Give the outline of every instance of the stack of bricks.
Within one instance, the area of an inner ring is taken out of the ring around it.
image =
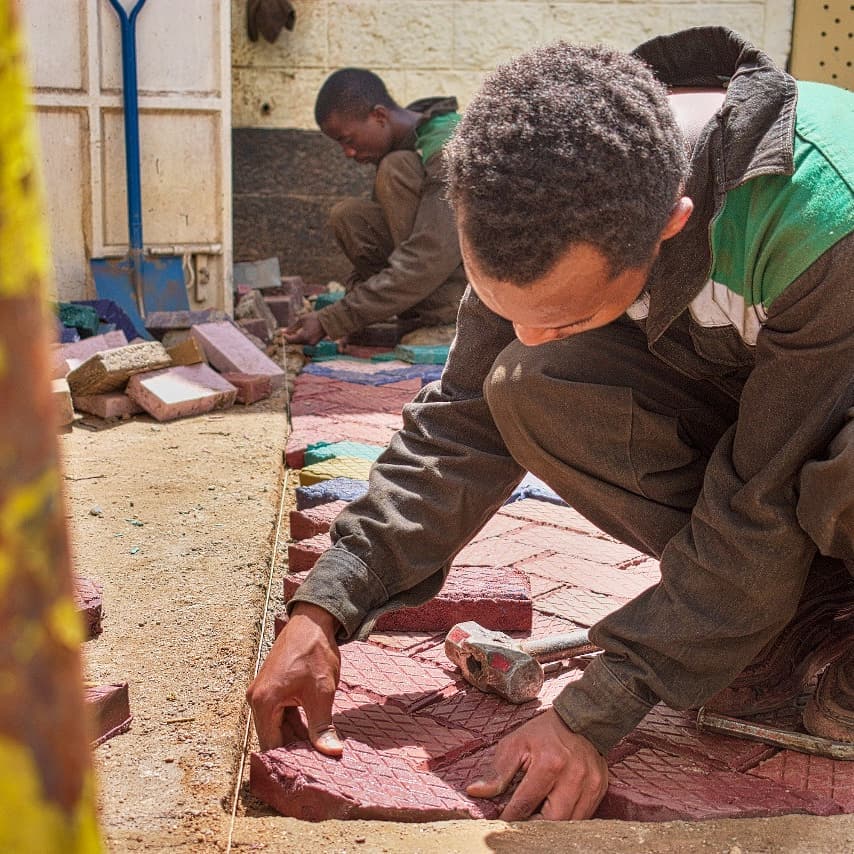
[[[566,504],[526,496],[505,505],[457,556],[442,592],[428,605],[384,615],[366,642],[343,644],[341,684],[334,708],[334,721],[345,742],[344,757],[334,760],[311,750],[300,713],[293,711],[286,746],[251,757],[251,791],[283,814],[304,819],[359,818],[415,821],[497,817],[508,797],[488,800],[467,797],[465,789],[488,765],[497,740],[551,705],[564,686],[581,676],[585,660],[571,660],[548,675],[538,700],[516,706],[467,685],[444,654],[444,637],[452,621],[467,619],[522,637],[542,637],[591,625],[659,580],[658,562],[608,537]],[[673,711],[660,704],[608,756],[612,782],[596,816],[639,821],[681,820],[854,812],[854,777],[848,764],[696,730],[696,713]],[[421,383],[393,378],[394,363],[385,362],[382,372],[354,361],[331,377],[306,372],[298,378],[292,408],[294,429],[287,446],[288,465],[298,468],[319,449],[353,451],[344,441],[382,447],[381,437],[400,425],[400,409]],[[365,483],[331,467],[330,479],[297,489],[297,509],[290,513],[289,573],[284,577],[285,599],[290,598],[322,551],[330,545],[329,529],[336,516],[365,489]],[[769,722],[796,728],[800,715],[795,708]]]

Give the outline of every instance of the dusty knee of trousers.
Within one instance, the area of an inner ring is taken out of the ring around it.
[[[362,200],[354,198],[345,198],[335,203],[330,210],[328,217],[329,224],[335,234],[339,234],[343,228],[346,228],[353,220],[362,206]]]
[[[507,346],[496,359],[484,383],[484,395],[494,420],[499,425],[508,417],[515,420],[517,414],[528,409],[537,378],[542,375],[542,366],[537,356],[536,348],[529,348],[516,341]]]
[[[797,515],[800,525],[811,537],[822,554],[843,559],[848,567],[854,571],[854,407],[848,411],[846,423],[828,445],[826,456],[822,459],[808,461],[801,470]]]

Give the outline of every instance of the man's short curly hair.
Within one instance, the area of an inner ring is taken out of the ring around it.
[[[347,67],[337,70],[328,77],[320,89],[315,102],[315,121],[321,126],[332,113],[360,120],[367,118],[372,109],[378,105],[394,108],[398,105],[389,94],[385,84],[379,76],[367,69]]]
[[[449,198],[462,216],[465,238],[486,274],[522,286],[544,275],[570,245],[581,242],[593,244],[607,257],[614,275],[647,262],[677,200],[687,169],[682,136],[668,102],[665,89],[641,60],[602,46],[586,46],[560,42],[527,52],[489,75],[467,109],[446,149]]]

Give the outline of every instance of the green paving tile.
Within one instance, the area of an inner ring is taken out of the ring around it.
[[[400,345],[393,351],[395,356],[403,361],[415,364],[443,364],[447,361],[449,350],[449,345],[419,346],[410,346]]]
[[[327,360],[339,357],[338,346],[335,341],[324,339],[314,345],[305,345],[303,348],[303,353],[315,360]]]
[[[344,297],[344,291],[336,291],[334,292],[325,292],[317,295],[314,301],[314,310],[317,311],[340,300]]]
[[[372,461],[376,459],[384,449],[378,446],[349,441],[342,441],[338,442],[321,442],[311,443],[307,445],[304,457],[304,466],[311,466],[317,463],[336,458],[352,458],[363,459]]]

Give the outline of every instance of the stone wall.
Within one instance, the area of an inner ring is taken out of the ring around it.
[[[455,94],[464,107],[488,70],[529,47],[562,38],[605,43],[627,50],[649,37],[692,26],[720,23],[740,31],[782,63],[788,60],[794,0],[571,0],[291,0],[296,11],[296,29],[282,32],[274,44],[248,41],[245,22],[245,0],[232,0],[232,27],[235,260],[248,260],[278,253],[284,271],[319,280],[345,275],[341,259],[323,225],[331,202],[345,194],[370,190],[370,171],[349,162],[316,129],[313,119],[313,100],[324,79],[336,68],[351,65],[371,68],[384,79],[392,95],[402,103],[432,94]]]

